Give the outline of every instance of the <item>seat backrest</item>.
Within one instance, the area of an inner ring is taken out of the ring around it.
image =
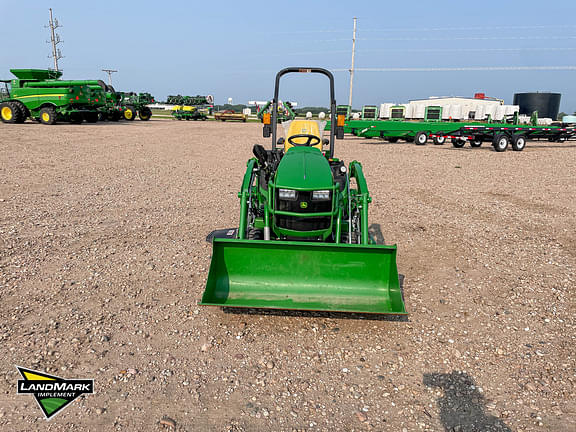
[[[299,119],[290,121],[285,129],[284,153],[294,146],[288,142],[288,138],[297,135],[303,134],[316,136],[319,138],[320,142],[312,147],[318,148],[322,152],[322,132],[318,121],[312,120],[303,120]],[[292,140],[298,144],[305,144],[308,140],[308,138],[296,138]]]

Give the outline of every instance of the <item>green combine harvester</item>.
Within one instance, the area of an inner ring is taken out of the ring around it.
[[[211,233],[213,253],[205,290],[200,304],[213,306],[374,313],[406,314],[396,264],[396,246],[375,244],[369,233],[368,208],[371,199],[360,162],[354,161],[348,165],[334,156],[335,139],[343,139],[344,116],[339,116],[337,122],[332,122],[328,139],[322,137],[323,121],[297,119],[283,124],[285,137],[278,138],[277,123],[279,86],[281,77],[289,73],[317,73],[328,77],[330,85],[331,113],[336,111],[333,75],[327,70],[319,68],[286,68],[277,73],[271,112],[263,117],[264,137],[272,137],[272,149],[268,150],[258,144],[253,147],[254,157],[248,161],[240,193],[240,220],[238,229],[220,230]]]
[[[103,82],[91,80],[59,80],[63,73],[59,71],[40,69],[11,69],[10,71],[17,78],[10,80],[0,80],[6,85],[0,103],[0,118],[5,123],[22,123],[29,117],[44,124],[52,125],[59,121],[64,121],[74,123],[81,123],[85,120],[89,122],[97,122],[99,110],[105,102],[102,98],[104,97]],[[89,86],[99,85],[102,90],[98,91]]]

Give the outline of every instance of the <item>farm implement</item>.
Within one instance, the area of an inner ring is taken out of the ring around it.
[[[277,120],[280,77],[290,73],[320,73],[329,79],[331,108],[335,113],[334,78],[329,71],[319,68],[286,68],[277,73],[271,112],[263,116],[263,136],[272,140],[271,151],[258,144],[253,147],[254,157],[248,160],[240,192],[240,218],[238,228],[214,231],[211,235],[213,248],[211,264],[201,305],[235,307],[406,314],[396,264],[396,246],[376,244],[369,234],[368,207],[371,200],[361,164],[355,160],[348,165],[334,156],[335,140],[343,138],[344,115],[330,126],[329,138],[323,138],[324,122],[298,119],[283,123],[285,137],[279,137]]]
[[[208,116],[212,112],[213,96],[209,95],[205,96],[179,96],[168,96],[168,104],[176,103],[172,108],[172,116],[178,120],[206,120]]]
[[[289,102],[279,102],[278,105],[277,122],[281,123],[285,121],[292,120],[296,117],[296,114],[292,108],[292,104]],[[263,121],[264,115],[270,113],[270,108],[272,104],[272,101],[268,101],[262,108],[258,110],[257,115],[258,119]]]
[[[413,142],[417,145],[424,145],[431,139],[435,145],[443,145],[449,138],[454,147],[461,148],[469,141],[471,147],[480,147],[484,142],[489,142],[497,152],[506,151],[510,145],[514,151],[522,151],[525,147],[528,139],[547,139],[553,142],[562,142],[576,137],[576,128],[572,125],[541,126],[537,124],[537,116],[533,116],[531,124],[518,124],[516,115],[512,123],[492,122],[473,122],[378,120],[350,120],[345,122],[344,131],[359,137],[371,138],[376,137],[394,143],[400,140],[408,142]]]

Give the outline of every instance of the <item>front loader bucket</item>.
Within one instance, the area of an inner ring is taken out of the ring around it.
[[[227,307],[237,307],[373,313],[406,314],[396,266],[396,246],[250,240],[225,239],[215,238],[213,242],[213,254],[206,287],[200,304]]]

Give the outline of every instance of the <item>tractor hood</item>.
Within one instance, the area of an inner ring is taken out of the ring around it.
[[[275,182],[277,187],[284,188],[299,188],[326,189],[333,186],[333,179],[331,170],[328,162],[320,150],[310,147],[292,147],[288,151],[281,160],[277,170]]]

